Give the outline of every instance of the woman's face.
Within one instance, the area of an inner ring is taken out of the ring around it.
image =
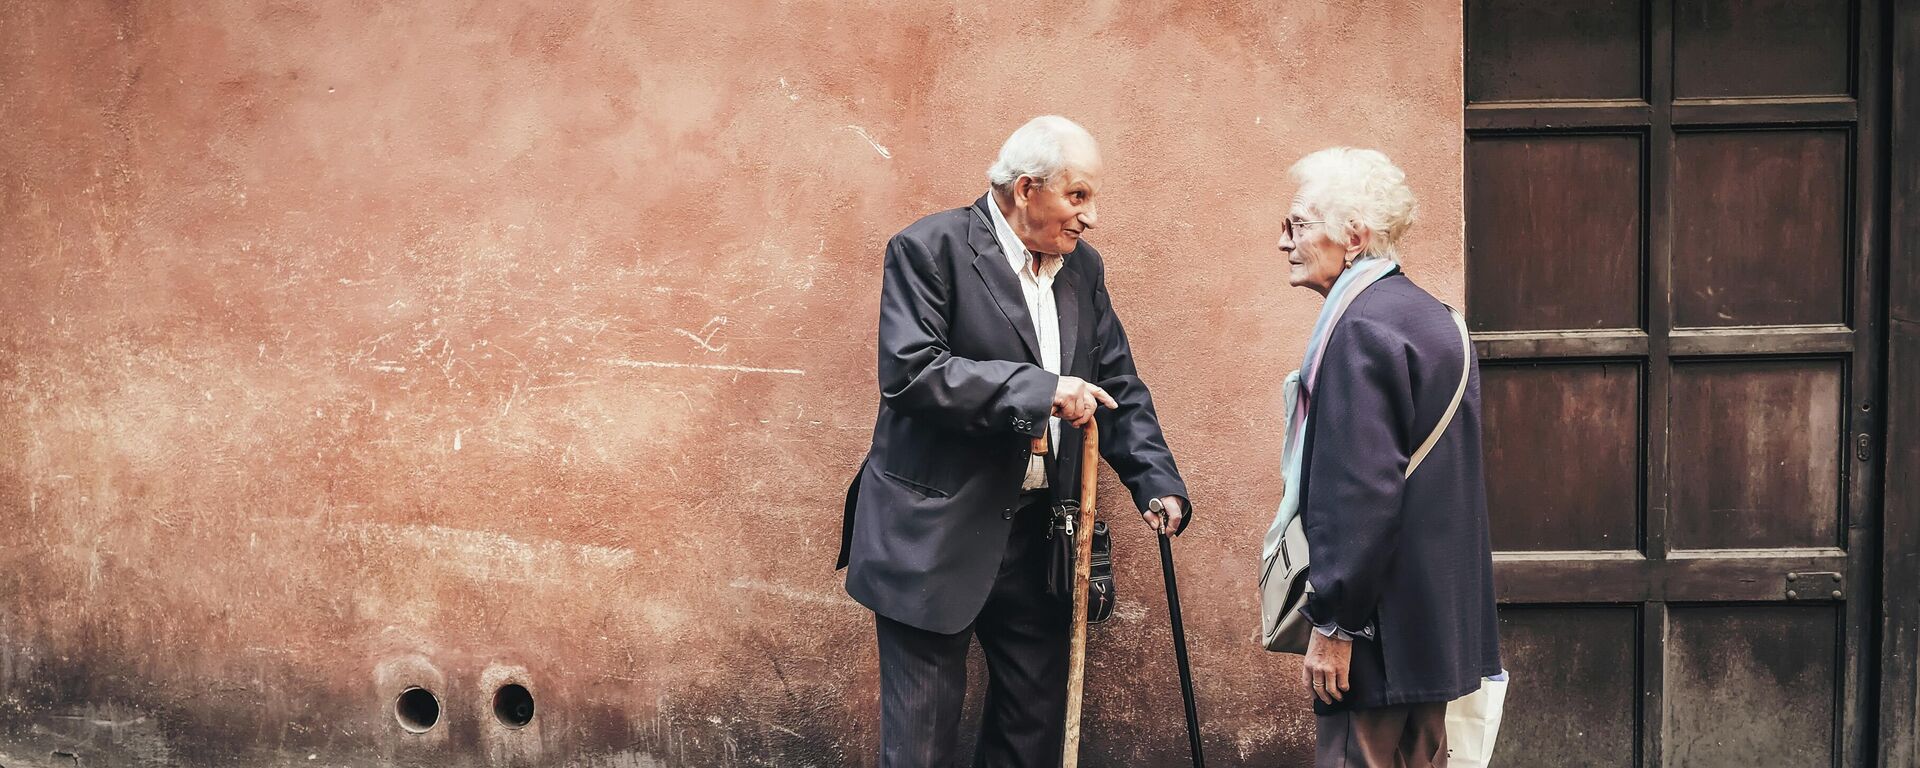
[[[1324,296],[1329,293],[1335,282],[1348,265],[1348,260],[1360,252],[1356,243],[1338,241],[1335,237],[1346,229],[1326,220],[1301,197],[1296,197],[1289,209],[1278,246],[1290,263],[1289,281],[1292,286],[1310,288]]]

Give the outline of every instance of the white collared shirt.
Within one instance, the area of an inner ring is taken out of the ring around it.
[[[996,197],[989,193],[988,204],[996,238],[1020,282],[1039,346],[1041,364],[1044,370],[1057,375],[1061,374],[1061,345],[1058,310],[1053,291],[1054,280],[1064,265],[1064,255],[1041,254],[1037,271],[1034,256],[1016,235],[1000,210]],[[1032,490],[1048,486],[1044,457],[1036,455],[1031,457],[1022,490]],[[1049,418],[1049,444],[1051,449],[1058,450],[1059,418]]]

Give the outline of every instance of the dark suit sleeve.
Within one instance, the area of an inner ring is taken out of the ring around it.
[[[1414,407],[1407,349],[1399,336],[1365,318],[1352,317],[1351,312],[1330,338],[1314,388],[1316,394],[1310,421],[1310,466],[1306,469],[1304,527],[1312,560],[1310,577],[1314,590],[1304,608],[1315,625],[1333,624],[1357,636],[1371,622],[1400,540],[1405,470],[1410,460],[1407,433]]]
[[[1113,308],[1104,283],[1104,273],[1094,279],[1095,334],[1092,339],[1096,382],[1119,406],[1113,410],[1101,409],[1097,417],[1101,433],[1100,452],[1109,465],[1113,467],[1134,498],[1137,508],[1145,509],[1150,500],[1170,495],[1188,499],[1188,492],[1163,435],[1148,387],[1138,375],[1124,328]],[[1192,505],[1189,499],[1182,529],[1192,520]]]
[[[996,360],[972,360],[954,355],[949,347],[947,314],[953,290],[927,247],[913,238],[898,235],[889,242],[885,256],[879,323],[879,382],[883,400],[894,410],[966,433],[1015,432],[1037,437],[1045,427],[1059,377],[1033,364]]]

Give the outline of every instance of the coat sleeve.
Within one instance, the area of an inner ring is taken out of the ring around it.
[[[1138,508],[1144,510],[1150,500],[1171,495],[1187,500],[1187,513],[1180,528],[1192,521],[1192,504],[1160,426],[1149,389],[1137,373],[1124,327],[1112,307],[1102,274],[1095,277],[1093,295],[1096,329],[1093,339],[1095,384],[1105,390],[1117,402],[1117,409],[1102,409],[1097,416],[1102,437],[1100,452],[1131,493]]]
[[[995,360],[971,360],[951,353],[948,318],[953,290],[928,247],[912,237],[894,236],[885,252],[878,335],[878,375],[883,402],[897,411],[969,434],[1004,432],[1038,436],[1046,427],[1059,377],[1029,363]]]
[[[1330,339],[1314,389],[1304,486],[1303,524],[1312,560],[1309,578],[1314,588],[1303,611],[1315,625],[1333,624],[1357,636],[1372,620],[1400,542],[1405,471],[1410,459],[1408,433],[1415,409],[1405,341],[1376,322],[1349,314]]]

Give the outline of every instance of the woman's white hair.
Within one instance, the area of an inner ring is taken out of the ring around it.
[[[1416,198],[1405,182],[1405,173],[1377,150],[1335,147],[1317,151],[1302,158],[1291,166],[1288,174],[1299,187],[1298,197],[1327,222],[1327,234],[1344,243],[1348,235],[1364,231],[1372,233],[1365,255],[1381,257],[1399,263],[1398,244],[1415,220]]]
[[[1078,155],[1080,150],[1097,153],[1097,145],[1090,133],[1072,120],[1057,115],[1046,115],[1034,118],[1012,133],[1001,148],[997,161],[988,169],[987,176],[994,188],[1002,192],[1009,192],[1020,177],[1027,176],[1048,184],[1068,165],[1071,155]]]

